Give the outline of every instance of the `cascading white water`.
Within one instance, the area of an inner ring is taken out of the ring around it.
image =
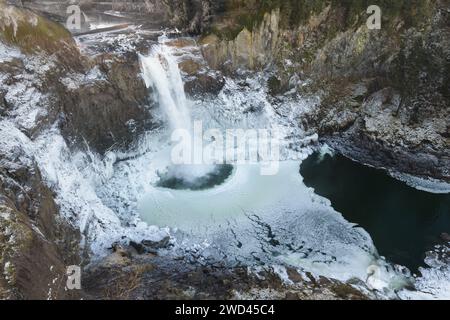
[[[153,88],[157,99],[169,122],[172,130],[179,129],[183,129],[190,130],[191,126],[191,121],[188,103],[185,93],[182,79],[178,64],[171,52],[171,48],[165,44],[166,38],[160,38],[160,44],[153,47],[149,56],[140,55],[140,59],[144,80],[147,88]]]

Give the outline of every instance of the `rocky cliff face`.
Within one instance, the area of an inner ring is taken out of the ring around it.
[[[26,90],[37,92],[35,98],[42,97],[41,105],[45,105],[45,119],[38,119],[37,123],[26,129],[30,135],[35,135],[55,123],[61,128],[68,143],[75,148],[82,147],[86,141],[90,147],[101,153],[108,149],[127,149],[138,135],[150,127],[148,107],[150,103],[145,85],[139,75],[139,66],[137,54],[119,57],[108,54],[99,54],[92,60],[81,54],[70,33],[58,24],[25,10],[20,10],[11,6],[5,6],[2,15],[0,39],[11,50],[17,50],[17,56],[2,62],[0,68],[4,76],[5,85],[0,95],[5,105],[4,115],[10,115],[19,104],[11,93],[9,96],[7,91],[20,84],[23,79],[23,73],[28,73],[30,78],[35,70],[38,78],[30,82]],[[33,69],[26,65],[32,58],[41,65]]]
[[[274,61],[274,58],[279,51],[281,31],[280,30],[280,13],[278,8],[273,11],[265,14],[262,20],[250,30],[245,27],[237,35],[233,40],[221,39],[217,34],[213,33],[203,38],[201,42],[204,56],[213,68],[219,68],[231,71],[240,68],[245,68],[253,70],[258,69],[263,69],[269,64]]]
[[[108,150],[119,150],[126,151],[133,147],[138,136],[152,127],[151,118],[149,114],[149,107],[151,103],[148,99],[148,93],[144,83],[138,76],[140,72],[137,56],[129,57],[130,61],[123,57],[106,56],[98,56],[91,70],[85,75],[85,79],[80,85],[78,76],[63,78],[67,81],[60,86],[56,84],[52,86],[55,90],[57,111],[61,118],[60,124],[64,134],[75,147],[80,147],[85,143],[101,154]],[[98,78],[93,81],[86,79],[90,76]]]
[[[202,40],[204,56],[212,67],[232,72],[240,68],[256,70],[266,69],[274,73],[268,83],[269,91],[276,96],[293,89],[305,95],[318,95],[322,98],[321,107],[303,121],[305,129],[318,130],[322,137],[346,155],[368,163],[416,175],[429,176],[449,181],[449,128],[448,124],[449,112],[448,78],[449,32],[447,24],[449,12],[448,1],[385,1],[380,4],[382,11],[382,26],[380,30],[369,30],[365,23],[369,16],[365,11],[370,4],[363,1],[274,1],[269,4],[259,3],[240,4],[244,9],[241,14],[224,14],[212,24]]]
[[[93,59],[82,55],[69,32],[60,25],[35,14],[30,11],[7,5],[1,0],[0,8],[0,298],[45,299],[77,298],[78,294],[65,290],[66,266],[82,264],[82,257],[79,245],[81,238],[80,231],[62,217],[55,196],[44,179],[36,162],[35,155],[40,149],[33,149],[48,130],[59,130],[72,150],[87,148],[102,154],[107,150],[128,150],[143,132],[151,126],[148,108],[148,95],[144,83],[138,76],[139,67],[137,56],[117,57],[110,55],[100,55]]]
[[[77,292],[65,292],[67,266],[80,264],[80,256],[79,247],[80,237],[79,232],[73,229],[58,213],[58,207],[55,202],[53,193],[44,182],[36,163],[22,148],[25,147],[18,141],[10,141],[9,150],[5,150],[4,146],[0,155],[0,265],[2,272],[0,278],[0,299],[54,299],[77,298]],[[11,132],[5,132],[13,129],[1,127],[0,132],[3,137],[12,139]]]

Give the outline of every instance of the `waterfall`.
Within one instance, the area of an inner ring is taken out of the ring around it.
[[[147,88],[152,88],[161,108],[168,120],[172,130],[179,129],[185,129],[190,131],[191,126],[191,122],[187,99],[184,91],[184,87],[180,71],[176,60],[171,53],[172,49],[164,43],[165,38],[161,38],[159,44],[153,47],[149,56],[145,56],[139,55],[140,59],[143,76]]]
[[[139,56],[144,80],[147,88],[152,88],[154,96],[157,100],[170,125],[169,130],[183,129],[193,135],[193,129],[189,107],[189,103],[184,90],[184,86],[177,60],[172,53],[174,49],[166,44],[167,38],[163,35],[159,40],[159,44],[154,46],[151,51],[149,56]],[[168,166],[168,175],[195,183],[195,180],[203,177],[212,172],[216,171],[216,166],[200,164],[195,165],[185,164],[181,165],[177,163],[176,167]],[[183,141],[185,148],[191,148],[191,141]]]

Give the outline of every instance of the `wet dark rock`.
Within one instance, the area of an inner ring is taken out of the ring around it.
[[[113,251],[114,252],[118,251],[118,250],[122,249],[122,245],[118,242],[114,242],[109,249]]]
[[[192,96],[211,95],[215,95],[219,93],[222,89],[225,84],[224,78],[220,76],[211,76],[207,74],[198,74],[193,77],[185,81],[185,90],[187,94]]]
[[[269,91],[269,94],[273,95],[271,96],[276,96],[285,92],[286,91],[282,84],[281,80],[276,77],[277,76],[274,76],[270,77],[267,83]]]
[[[445,241],[450,242],[450,234],[446,233],[442,233],[441,235],[441,239]]]
[[[129,245],[133,248],[135,249],[138,254],[142,254],[146,253],[147,250],[146,249],[144,245],[139,243],[133,242],[135,241],[130,241]]]
[[[190,76],[192,76],[198,73],[201,67],[201,65],[193,60],[189,59],[190,60],[185,60],[179,63],[179,67],[182,72]]]
[[[349,134],[341,136],[337,136],[324,139],[322,141],[327,143],[338,152],[350,158],[369,165],[380,168],[393,168],[399,172],[406,172],[415,176],[432,177],[446,181],[449,181],[447,168],[450,160],[448,156],[444,154],[436,155],[418,150],[410,150],[397,146],[389,146],[383,143],[383,141],[371,138],[360,134],[355,136]]]
[[[5,98],[6,91],[0,90],[0,116],[4,113],[7,107],[7,102]]]
[[[142,245],[146,247],[147,251],[148,250],[154,249],[152,250],[162,249],[166,248],[170,246],[170,241],[172,239],[168,236],[167,236],[162,239],[163,240],[158,241],[144,240],[142,241]]]
[[[292,268],[287,268],[287,272],[289,279],[295,283],[298,282],[304,281],[303,277],[298,273],[298,271]]]

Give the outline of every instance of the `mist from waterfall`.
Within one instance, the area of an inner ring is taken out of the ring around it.
[[[160,107],[165,114],[172,130],[181,129],[191,130],[191,119],[188,104],[180,71],[176,60],[172,54],[170,47],[165,44],[166,37],[161,37],[159,44],[154,46],[151,51],[149,56],[139,55],[144,80],[147,87],[154,89],[154,96],[159,103]]]

